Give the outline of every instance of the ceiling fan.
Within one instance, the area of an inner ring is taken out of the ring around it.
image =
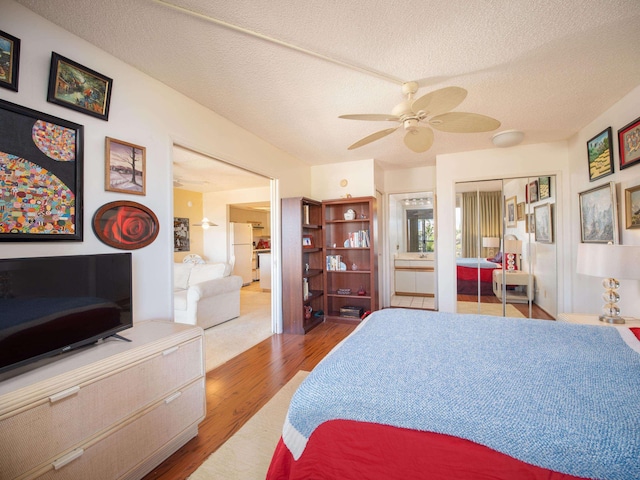
[[[208,184],[209,182],[205,180],[193,180],[174,176],[173,185],[174,187],[179,188],[183,187],[186,185],[184,184],[201,185]]]
[[[405,145],[413,151],[419,153],[425,152],[432,146],[434,139],[433,128],[441,131],[459,133],[470,133],[491,131],[497,129],[500,125],[499,121],[487,116],[471,113],[450,111],[459,105],[466,97],[467,91],[460,87],[447,87],[428,93],[417,99],[413,98],[418,89],[418,82],[407,82],[402,85],[402,91],[406,99],[394,107],[391,114],[364,114],[342,115],[338,118],[357,120],[380,121],[389,121],[400,122],[398,126],[379,131],[365,137],[348,147],[351,150],[365,145],[389,135],[402,126],[406,132],[404,139]]]

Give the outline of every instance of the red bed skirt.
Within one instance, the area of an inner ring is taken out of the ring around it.
[[[492,277],[494,269],[486,268],[479,269],[474,267],[468,267],[457,265],[457,294],[476,295],[478,294],[478,271],[480,271],[480,279],[481,295],[494,295],[492,285],[493,277]]]
[[[412,430],[383,425],[353,421],[337,420],[321,424],[311,436],[301,457],[296,462],[281,438],[278,443],[267,474],[267,480],[389,480],[393,479],[466,480],[490,479],[495,480],[564,480],[581,478],[556,472],[528,464],[470,441],[447,435]]]

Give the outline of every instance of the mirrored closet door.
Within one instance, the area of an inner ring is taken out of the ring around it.
[[[457,311],[463,313],[476,313],[512,317],[555,318],[557,306],[556,251],[554,213],[556,205],[555,176],[529,178],[528,177],[457,183],[456,188],[456,241]]]

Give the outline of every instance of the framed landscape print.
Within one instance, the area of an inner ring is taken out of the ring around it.
[[[638,118],[618,131],[619,159],[621,170],[637,163],[640,161],[640,118]]]
[[[106,137],[105,144],[105,190],[108,191],[141,195],[146,195],[146,148],[134,144],[108,137]]]
[[[506,223],[507,227],[517,227],[517,197],[513,196],[505,200]]]
[[[625,228],[630,229],[640,228],[640,185],[633,187],[625,190],[625,215],[626,219]]]
[[[611,182],[583,192],[579,194],[580,213],[581,241],[584,243],[608,243],[619,244],[619,239],[617,213],[616,191],[614,182]]]
[[[110,100],[112,85],[112,79],[58,54],[52,51],[47,101],[108,121]]]
[[[17,38],[5,32],[0,31],[0,86],[14,91],[18,91],[19,62],[20,58],[20,39]]]
[[[587,143],[589,175],[589,180],[594,181],[614,173],[613,156],[611,145],[612,143],[612,132],[611,127],[609,127],[591,139]]]
[[[551,203],[547,203],[534,207],[535,241],[541,243],[553,243],[553,233],[552,214]]]
[[[8,102],[0,100],[0,124],[4,133],[0,136],[0,235],[0,241],[83,241],[82,179],[83,175],[83,126]]]

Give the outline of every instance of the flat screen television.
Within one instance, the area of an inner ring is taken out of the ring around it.
[[[0,374],[39,360],[73,350],[113,335],[132,326],[132,266],[131,253],[123,253],[44,257],[0,259]]]

